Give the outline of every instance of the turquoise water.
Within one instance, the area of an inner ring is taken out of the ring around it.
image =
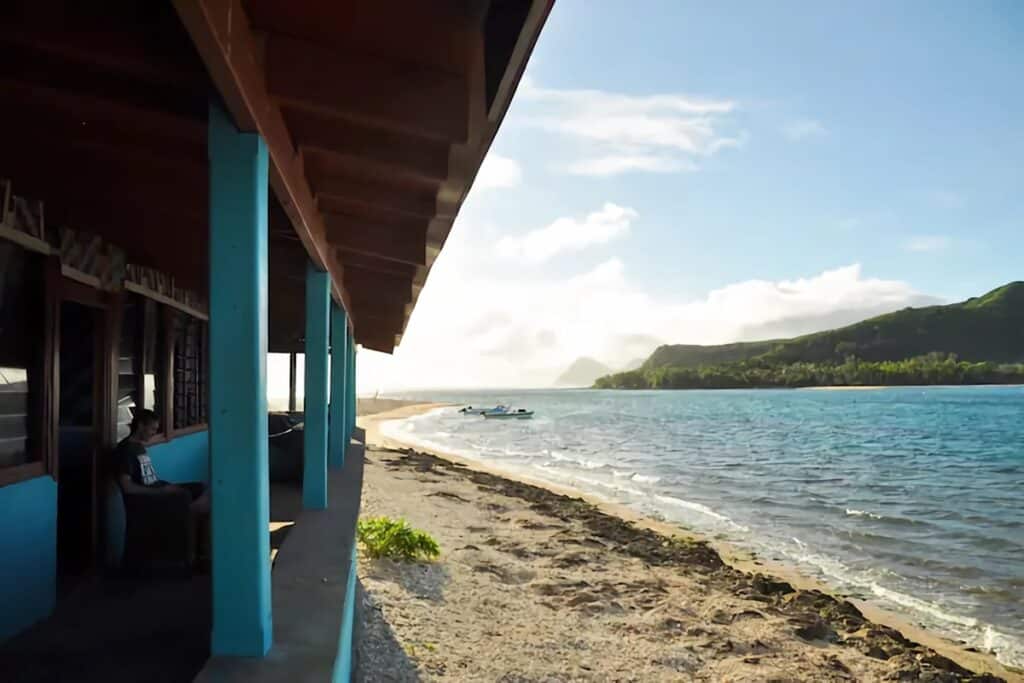
[[[879,602],[919,623],[989,652],[1009,665],[1024,666],[1024,387],[917,387],[854,391],[768,390],[649,392],[560,391],[432,391],[403,396],[484,406],[502,402],[537,411],[535,420],[496,421],[464,416],[449,408],[384,426],[386,431],[406,441],[439,448],[548,481],[581,489],[646,513],[716,535],[823,579],[842,593]]]

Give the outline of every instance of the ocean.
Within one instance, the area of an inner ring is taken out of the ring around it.
[[[1024,387],[913,387],[842,391],[804,390],[656,391],[621,392],[588,390],[446,391],[415,392],[394,396],[482,406],[504,403],[537,411],[534,420],[487,420],[448,408],[384,425],[385,433],[425,448],[437,448],[534,478],[577,489],[732,543],[823,581],[840,593],[875,602],[937,632],[994,654],[1005,664],[1024,668]]]

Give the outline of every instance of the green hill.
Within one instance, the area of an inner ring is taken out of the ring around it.
[[[1024,282],[1016,281],[975,298],[955,304],[904,309],[840,328],[787,339],[708,346],[688,345],[668,345],[657,348],[638,371],[609,376],[598,381],[597,386],[631,388],[649,386],[785,386],[830,383],[837,381],[836,368],[844,365],[847,373],[838,375],[839,383],[861,383],[851,377],[895,378],[896,383],[937,383],[959,377],[962,382],[1011,381],[1011,373],[976,364],[1024,364]],[[851,371],[849,363],[861,363],[861,367]]]
[[[694,367],[748,360],[759,357],[769,362],[841,362],[851,355],[870,361],[899,360],[934,352],[951,353],[966,361],[1016,362],[1024,361],[1024,281],[1017,281],[965,302],[946,305],[907,309],[876,317],[844,327],[785,340],[746,342],[712,346],[670,345],[658,347],[644,364],[643,368],[671,367]]]
[[[705,365],[714,365],[746,360],[770,351],[785,340],[773,340],[771,341],[742,342],[720,345],[703,346],[699,345],[664,345],[657,348],[640,368],[651,369],[662,367],[697,367]]]

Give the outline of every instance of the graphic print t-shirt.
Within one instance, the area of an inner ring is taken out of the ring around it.
[[[118,445],[116,455],[121,472],[129,474],[135,483],[146,486],[158,485],[159,480],[145,447],[139,442],[126,439]]]

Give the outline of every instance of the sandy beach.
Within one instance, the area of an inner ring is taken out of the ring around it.
[[[364,625],[359,656],[370,681],[462,680],[478,681],[1024,681],[986,655],[969,651],[905,624],[883,612],[838,599],[791,572],[709,543],[682,529],[588,500],[579,494],[515,478],[445,454],[424,453],[383,438],[379,423],[420,413],[438,405],[360,399],[360,424],[366,431],[367,446],[362,515],[401,517],[432,534],[442,546],[441,559],[428,565],[359,560]]]

